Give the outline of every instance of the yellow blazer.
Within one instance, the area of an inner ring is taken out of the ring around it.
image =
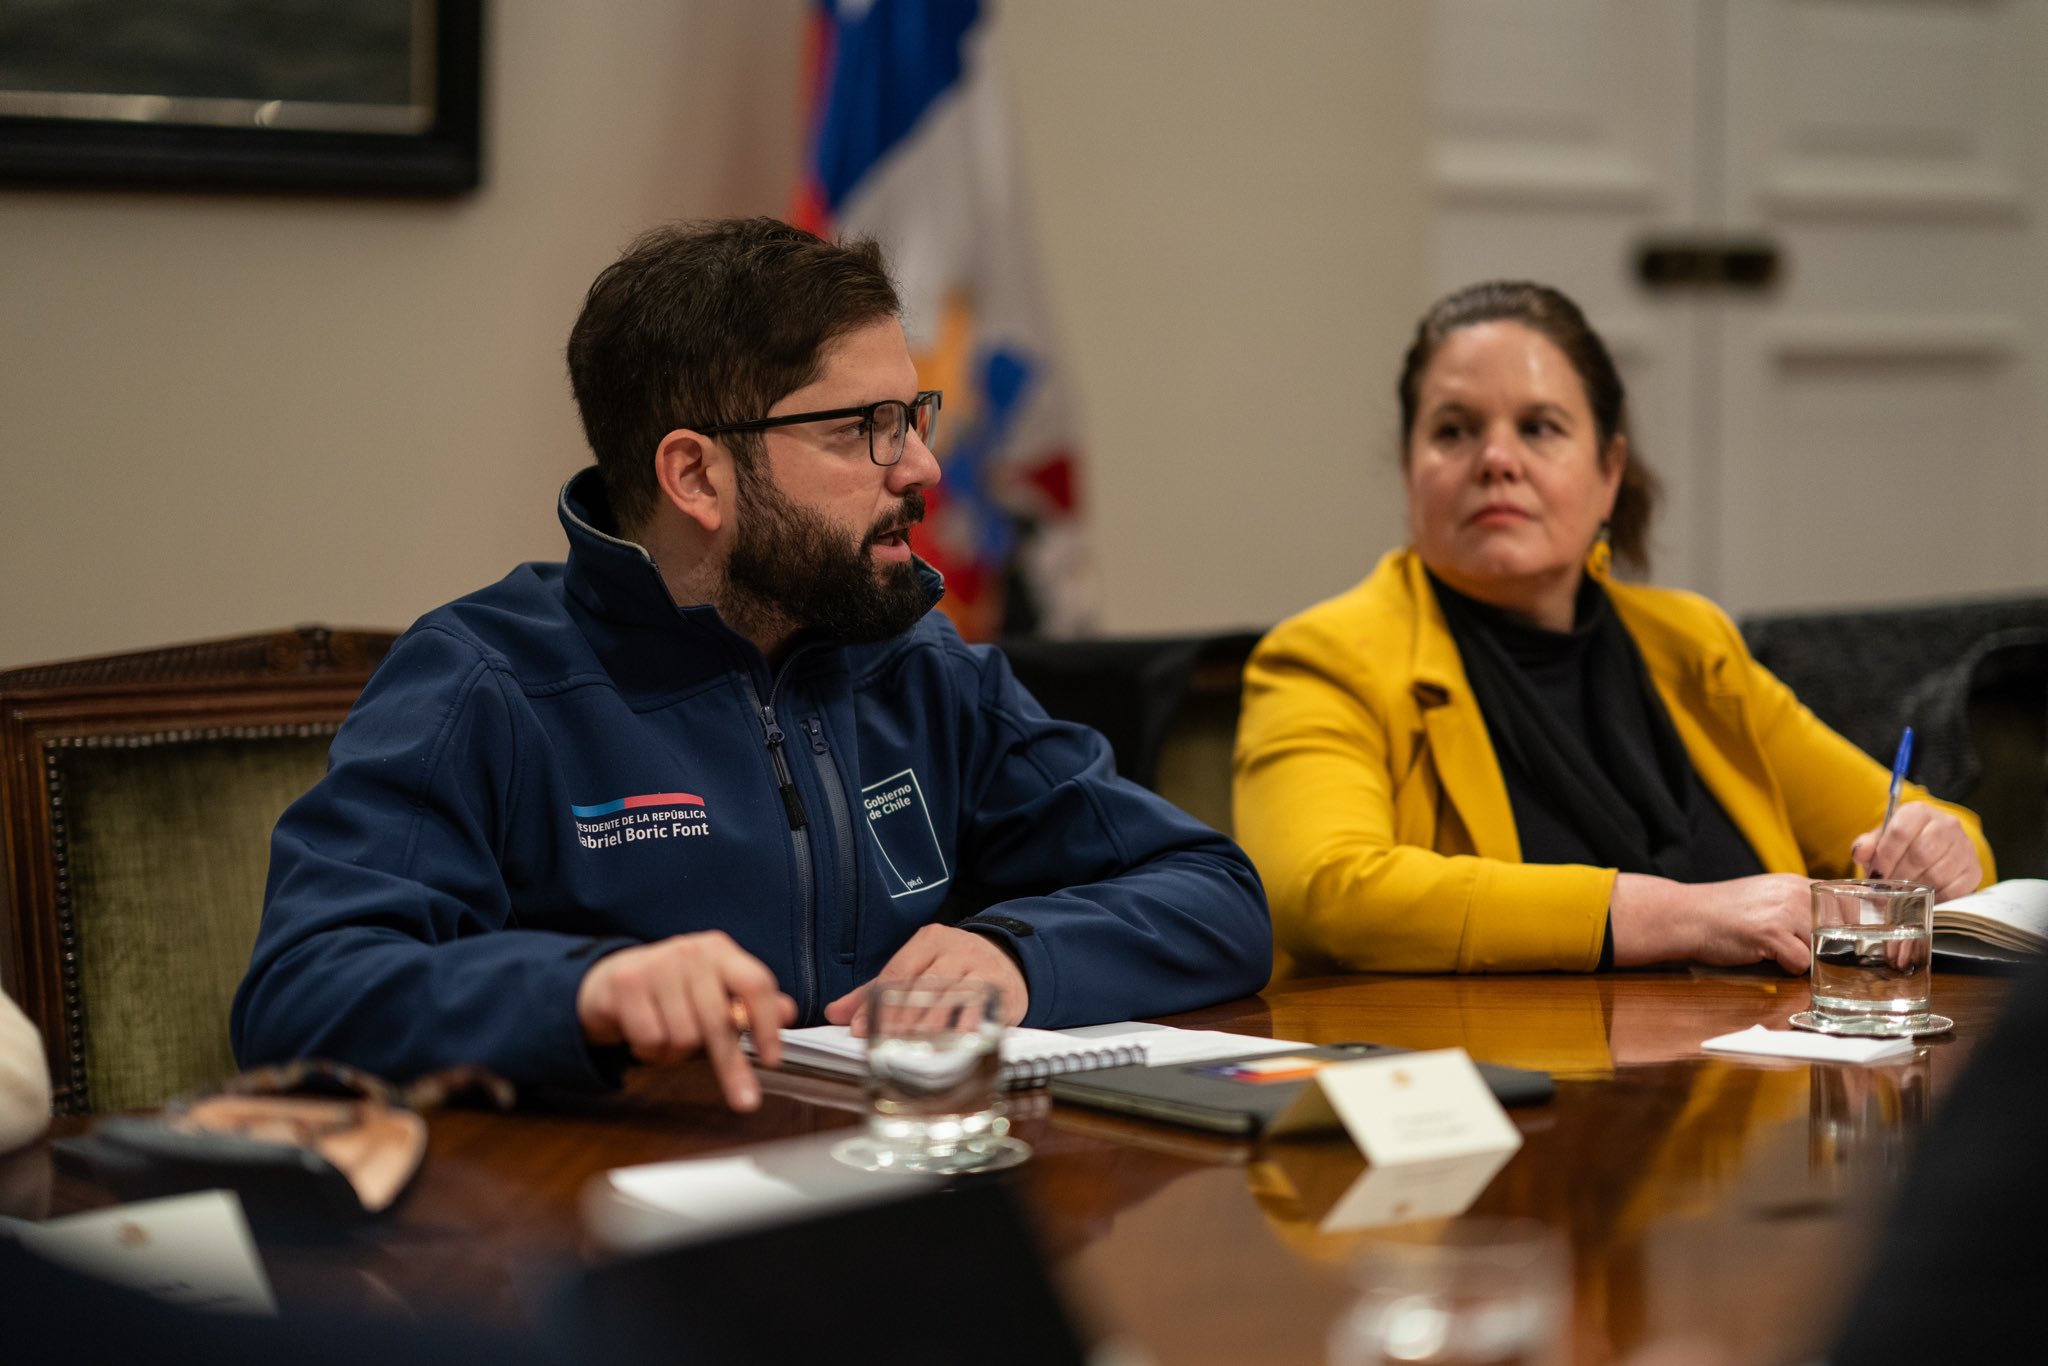
[[[1616,869],[1524,864],[1501,769],[1453,638],[1413,551],[1391,551],[1360,585],[1281,624],[1260,643],[1247,666],[1234,766],[1234,832],[1266,880],[1276,939],[1275,978],[1345,970],[1456,971],[1590,970],[1598,964]],[[1823,877],[1848,876],[1850,842],[1882,820],[1890,772],[1814,717],[1781,682],[1753,660],[1728,616],[1696,594],[1611,582],[1605,585],[1698,774],[1769,871]],[[1974,815],[1939,801],[1965,823],[1989,882],[1994,864]],[[1915,785],[1912,800],[1934,800]]]

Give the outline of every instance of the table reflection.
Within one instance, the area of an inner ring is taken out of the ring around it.
[[[1910,1059],[1886,1066],[1814,1066],[1811,1070],[1809,1096],[1808,1160],[1812,1171],[1847,1176],[1870,1172],[1890,1174],[1901,1173],[1927,1113],[1932,1071],[1929,1047],[1921,1046]]]
[[[1677,972],[1449,978],[1332,978],[1296,983],[1175,1018],[1171,1023],[1301,1040],[1464,1048],[1477,1059],[1551,1071],[1559,1080],[1552,1104],[1510,1111],[1524,1144],[1469,1200],[1471,1216],[1531,1216],[1560,1231],[1572,1247],[1574,1361],[1618,1361],[1647,1343],[1688,1336],[1716,1341],[1741,1361],[1817,1358],[1870,1211],[1889,1195],[1921,1124],[1989,1024],[2005,982],[1937,972],[1937,998],[1958,1029],[1893,1067],[1853,1068],[1700,1056],[1703,1039],[1757,1024],[1778,1027],[1808,1000],[1804,979]],[[1035,1156],[1012,1175],[1058,1273],[1091,1320],[1165,1366],[1323,1362],[1328,1327],[1353,1294],[1344,1268],[1376,1220],[1444,1219],[1465,1193],[1433,1203],[1376,1175],[1343,1136],[1261,1145],[1019,1097],[1013,1115]],[[451,1109],[432,1116],[430,1157],[408,1198],[361,1235],[319,1246],[262,1248],[281,1297],[388,1314],[403,1310],[471,1315],[517,1332],[545,1301],[537,1294],[601,1251],[578,1200],[591,1181],[618,1167],[715,1154],[796,1137],[844,1133],[859,1122],[859,1088],[776,1077],[754,1115],[727,1111],[708,1066],[635,1069],[624,1093],[500,1113]],[[98,1207],[111,1198],[74,1174],[50,1171],[46,1144],[1,1169],[33,1210],[47,1184],[55,1213]],[[86,1120],[59,1120],[59,1135],[83,1133]]]

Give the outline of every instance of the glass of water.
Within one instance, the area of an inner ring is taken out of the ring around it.
[[[1792,1024],[1826,1033],[1868,1036],[1902,1036],[1942,1032],[1952,1027],[1952,1021],[1931,1012],[1931,965],[1933,890],[1922,884],[1893,880],[1816,881],[1811,887],[1811,1009],[1792,1016]]]
[[[1326,1359],[1331,1366],[1389,1366],[1393,1363],[1427,1363],[1431,1366],[1533,1366],[1567,1361],[1570,1295],[1569,1252],[1560,1233],[1531,1219],[1462,1218],[1387,1231],[1366,1244],[1353,1269],[1359,1295],[1331,1328]]]
[[[1014,1165],[1029,1155],[1029,1146],[1010,1136],[1001,1087],[1001,1044],[1004,1032],[999,988],[985,983],[946,979],[877,980],[867,991],[867,1133],[837,1145],[835,1157],[865,1170],[947,1174],[989,1170]]]

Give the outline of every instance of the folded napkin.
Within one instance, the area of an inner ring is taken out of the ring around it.
[[[1824,1062],[1866,1064],[1910,1056],[1917,1046],[1911,1038],[1852,1038],[1785,1029],[1774,1030],[1758,1025],[1747,1029],[1707,1039],[1701,1046],[1705,1051],[1773,1056]]]

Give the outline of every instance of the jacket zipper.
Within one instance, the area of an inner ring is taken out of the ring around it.
[[[840,775],[824,732],[821,718],[813,716],[801,722],[808,739],[820,782],[825,792],[832,824],[840,917],[839,955],[843,962],[852,962],[857,951],[857,884],[853,843],[853,825]]]
[[[816,915],[816,891],[805,808],[783,751],[786,737],[775,716],[773,698],[779,684],[779,677],[771,686],[769,702],[760,702],[759,690],[749,678],[748,685],[761,717],[765,740],[773,766],[794,849],[802,913],[798,960],[800,1020],[812,1020],[817,1008],[817,967],[815,959]]]

